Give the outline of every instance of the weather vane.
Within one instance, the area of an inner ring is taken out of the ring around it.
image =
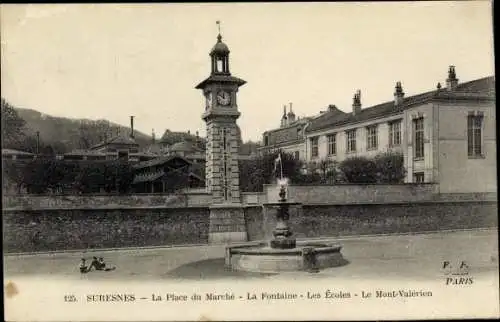
[[[217,20],[216,23],[218,27],[218,31],[220,35],[221,32],[220,27],[220,20]]]

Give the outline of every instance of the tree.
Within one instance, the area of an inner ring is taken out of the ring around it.
[[[302,164],[300,160],[295,159],[292,154],[280,151],[275,151],[277,152],[266,153],[250,160],[240,160],[239,164],[240,174],[240,186],[243,191],[262,191],[262,184],[268,184],[275,183],[277,178],[281,177],[281,174],[292,182],[299,183],[301,176],[301,170]],[[275,161],[281,156],[281,163]]]
[[[24,179],[25,175],[26,162],[21,162],[17,160],[2,160],[2,167],[3,183],[5,191],[9,191],[9,186],[14,187],[17,193],[20,193],[22,187],[25,183]]]
[[[256,160],[239,160],[240,187],[242,191],[251,192],[255,192],[262,191],[263,184],[266,183],[264,171],[263,169],[259,168],[259,161],[255,159]]]
[[[377,169],[376,163],[372,160],[365,157],[358,156],[354,157],[348,158],[342,161],[339,166],[340,171],[344,180],[349,183],[376,183],[378,178]]]
[[[326,158],[319,160],[317,163],[317,167],[320,172],[321,178],[321,183],[334,183],[336,179],[337,175],[337,166],[336,162],[327,158]]]
[[[256,154],[257,152],[257,148],[259,147],[259,143],[251,141],[246,141],[248,142],[245,142],[240,145],[239,152],[242,155],[247,155]]]
[[[115,161],[111,164],[116,170],[114,179],[118,193],[126,193],[130,192],[133,180],[134,180],[134,173],[131,165],[126,162]]]
[[[106,179],[105,174],[105,169],[104,164],[95,162],[82,165],[82,166],[77,176],[76,176],[74,185],[75,189],[81,193],[92,193],[99,192],[101,188],[105,186]]]
[[[38,158],[26,164],[23,180],[28,189],[28,192],[37,194],[46,193],[52,185],[52,183],[55,179],[50,178],[53,174],[53,167],[52,160],[42,158]]]
[[[23,140],[24,136],[24,128],[26,123],[25,120],[20,117],[14,107],[7,102],[4,98],[1,98],[1,110],[2,142],[2,147],[15,149],[19,149],[19,143]]]
[[[386,152],[378,155],[373,159],[376,165],[378,176],[378,181],[382,183],[403,183],[406,175],[406,170],[404,166],[404,157],[402,153],[398,152]]]

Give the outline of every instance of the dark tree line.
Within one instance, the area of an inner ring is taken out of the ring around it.
[[[329,185],[346,183],[363,184],[396,184],[403,183],[406,174],[406,170],[404,166],[404,158],[402,154],[393,152],[381,153],[373,158],[363,157],[354,157],[348,158],[339,163],[326,159],[319,160],[315,162],[305,163],[294,158],[292,154],[281,152],[277,152],[264,154],[251,160],[243,160],[239,162],[240,172],[240,182],[241,190],[251,192],[262,191],[264,184],[271,184],[276,182],[276,178],[281,175],[281,168],[274,172],[275,166],[275,161],[280,153],[283,166],[283,176],[289,178],[292,184],[299,185]]]
[[[131,185],[134,178],[133,170],[130,164],[118,161],[95,162],[69,161],[57,160],[50,158],[39,158],[29,161],[3,160],[3,174],[7,180],[14,184],[18,193],[23,188],[27,189],[28,193],[40,194],[47,193],[62,193],[66,192],[77,193],[85,193],[110,192],[126,193],[131,191]]]

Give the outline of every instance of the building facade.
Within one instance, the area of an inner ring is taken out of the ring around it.
[[[361,90],[355,91],[350,112],[345,112],[332,105],[319,115],[290,123],[285,112],[280,127],[263,133],[263,146],[260,151],[280,150],[298,155],[299,159],[306,163],[318,163],[324,161],[332,165],[354,156],[372,157],[385,152],[395,152],[403,155],[406,172],[405,183],[438,183],[438,189],[444,193],[496,192],[496,103],[495,80],[493,76],[460,83],[454,67],[450,65],[445,87],[438,83],[434,90],[406,97],[401,81],[395,83],[393,100],[369,107],[362,108]]]
[[[288,114],[286,110],[288,108],[284,105],[284,111],[281,120],[279,128],[267,131],[263,133],[262,146],[257,150],[261,153],[271,153],[280,150],[293,155],[296,159],[304,161],[306,160],[305,137],[305,130],[310,120],[310,118],[297,119],[292,109],[292,103],[290,103],[290,108]]]
[[[356,92],[353,99],[352,112],[348,113],[333,109],[311,121],[306,130],[305,148],[308,162],[325,159],[340,162],[351,156],[361,156],[372,157],[383,152],[393,151],[402,153],[407,174],[404,181],[409,183],[422,182],[437,183],[441,193],[496,192],[495,83],[494,77],[487,77],[463,83],[458,82],[454,66],[450,66],[446,87],[440,85],[434,90],[409,97],[405,97],[402,84],[397,81],[394,92],[394,100],[366,108],[361,107],[361,91]]]

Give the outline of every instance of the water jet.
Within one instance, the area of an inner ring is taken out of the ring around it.
[[[300,203],[292,202],[288,201],[287,194],[288,180],[282,178],[278,180],[279,194],[279,198],[278,202],[270,203],[265,203],[262,207],[274,210],[276,214],[276,226],[272,233],[273,237],[269,241],[249,243],[227,246],[225,262],[227,266],[234,270],[243,271],[268,273],[302,271],[317,272],[321,269],[331,267],[341,266],[344,261],[341,252],[341,246],[336,244],[301,241],[297,241],[289,226],[290,213],[289,210],[291,206],[296,206],[300,207]]]

